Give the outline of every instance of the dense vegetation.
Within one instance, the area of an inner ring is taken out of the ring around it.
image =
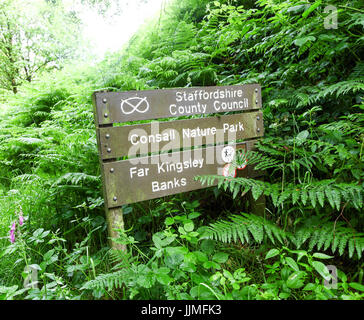
[[[0,103],[4,105],[0,121],[0,299],[307,299],[360,299],[364,297],[363,274],[364,227],[363,217],[364,155],[363,102],[364,82],[363,43],[364,13],[359,0],[329,1],[337,10],[337,26],[324,1],[242,0],[235,1],[179,0],[168,5],[156,20],[143,27],[120,53],[107,55],[103,61],[95,65],[68,64],[61,71],[39,73],[35,80],[23,82],[19,90],[4,82]],[[124,207],[125,229],[115,241],[127,245],[126,252],[111,252],[108,246],[91,99],[92,92],[102,89],[116,91],[178,87],[241,84],[258,83],[262,85],[265,134],[252,158],[267,172],[264,181],[244,178],[196,177],[204,183],[219,180],[219,186]],[[266,195],[266,209],[263,216],[251,214],[247,201],[249,192],[254,199]],[[26,265],[38,271],[38,288],[23,289],[23,279],[27,277]],[[326,265],[336,265],[338,272],[337,288],[325,288],[323,281],[331,278]],[[5,58],[0,55],[0,69]]]

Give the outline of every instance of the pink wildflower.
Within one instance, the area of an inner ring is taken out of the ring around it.
[[[15,242],[15,233],[11,230],[10,229],[10,234],[9,238],[12,244],[13,243]]]
[[[22,226],[24,222],[24,218],[22,208],[20,205],[19,218],[19,225]]]
[[[12,244],[13,243],[15,242],[15,237],[16,223],[14,222],[11,227],[9,234],[9,238]]]

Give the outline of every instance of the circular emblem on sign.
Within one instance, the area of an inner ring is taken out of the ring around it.
[[[147,112],[149,109],[149,102],[147,101],[147,97],[142,98],[138,97],[132,97],[125,100],[121,99],[121,111],[126,115],[134,113],[134,112],[143,113]]]
[[[227,146],[223,148],[221,153],[222,159],[223,161],[227,163],[231,163],[233,160],[235,156],[235,149],[231,146]]]
[[[223,167],[222,174],[225,177],[231,177],[235,178],[236,176],[236,169],[231,165],[233,164],[229,163],[227,164]]]

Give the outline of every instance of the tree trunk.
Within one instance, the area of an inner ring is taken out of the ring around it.
[[[17,94],[18,90],[17,85],[15,79],[12,79],[11,83],[12,87],[12,90],[14,94]]]

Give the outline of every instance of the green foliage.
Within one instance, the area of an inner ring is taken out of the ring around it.
[[[4,0],[0,6],[0,30],[1,34],[0,43],[0,88],[11,90],[16,94],[18,91],[18,87],[25,81],[31,82],[40,72],[58,67],[59,68],[65,60],[75,56],[75,49],[80,41],[77,30],[78,22],[71,12],[67,12],[61,3],[54,4],[50,4],[44,1],[32,1]]]
[[[266,253],[265,260],[272,260],[275,256],[280,258],[272,264],[266,265],[268,278],[266,283],[262,285],[262,289],[267,290],[264,294],[265,298],[272,299],[288,299],[294,297],[299,294],[303,294],[303,298],[309,300],[326,300],[331,299],[356,300],[360,300],[363,295],[359,293],[349,291],[348,288],[356,285],[353,283],[347,283],[347,277],[341,270],[337,270],[338,278],[342,281],[333,289],[325,287],[320,280],[320,277],[331,282],[332,276],[324,263],[315,259],[327,259],[331,260],[334,257],[319,253],[310,254],[306,251],[302,250],[291,250],[286,247],[282,247],[282,249],[272,249]],[[312,279],[312,275],[316,273],[320,276]]]
[[[304,244],[310,252],[314,249],[327,251],[330,247],[332,254],[337,253],[342,256],[347,248],[350,259],[355,253],[360,260],[364,249],[364,233],[356,233],[355,230],[345,227],[342,223],[320,222],[315,221],[315,225],[308,223],[300,227],[295,227],[294,230],[285,230],[268,220],[266,220],[262,217],[254,215],[243,214],[241,215],[232,215],[228,221],[219,221],[210,224],[205,232],[204,237],[208,239],[214,239],[226,243],[239,242],[243,244],[247,244],[256,242],[260,244],[268,240],[275,244],[287,245],[290,244],[294,246],[299,250]]]
[[[111,292],[117,288],[122,288],[126,299],[145,299],[153,297],[160,299],[209,299],[213,300],[250,299],[290,299],[299,297],[301,299],[361,299],[364,294],[353,291],[348,287],[356,289],[360,285],[355,282],[347,283],[347,276],[339,269],[339,276],[342,281],[336,289],[328,289],[323,284],[323,280],[332,280],[326,265],[319,260],[334,258],[322,253],[309,254],[306,250],[291,250],[284,246],[280,249],[273,248],[266,253],[265,260],[279,259],[272,264],[264,264],[264,272],[267,277],[262,284],[251,283],[257,275],[245,268],[234,268],[233,257],[227,252],[219,251],[214,241],[206,239],[207,235],[205,228],[194,228],[194,224],[187,216],[179,215],[164,220],[167,227],[161,232],[153,234],[153,243],[150,257],[141,251],[135,238],[120,230],[121,237],[115,241],[127,246],[128,250],[113,253],[116,264],[113,272],[99,275],[94,279],[85,283],[82,289],[88,291],[98,292],[104,295]],[[256,225],[248,229],[252,235],[263,237],[263,226],[259,233]],[[260,264],[263,258],[257,257]],[[236,220],[234,226],[241,221]],[[138,254],[133,253],[134,249]]]
[[[101,264],[106,248],[94,254],[90,252],[89,247],[91,235],[102,227],[99,226],[91,230],[83,241],[74,244],[71,250],[67,250],[67,240],[59,236],[57,232],[53,232],[39,228],[33,231],[30,225],[29,216],[24,216],[24,222],[21,224],[15,220],[15,241],[4,249],[0,251],[0,256],[2,260],[16,258],[12,268],[15,273],[12,276],[20,275],[20,279],[28,284],[22,289],[18,289],[18,284],[11,287],[0,287],[0,299],[12,299],[16,296],[21,295],[26,299],[38,300],[79,299],[82,297],[73,289],[79,286],[79,282],[90,280],[95,277],[96,268]],[[88,223],[91,227],[90,219],[84,219],[85,225]]]
[[[210,224],[205,232],[204,237],[220,241],[227,243],[240,241],[242,244],[255,242],[262,243],[264,238],[268,237],[274,245],[276,241],[282,244],[287,240],[287,234],[273,223],[266,221],[261,217],[254,215],[242,214],[241,216],[237,215],[231,216],[229,221],[220,221]]]
[[[198,176],[195,178],[203,184],[212,185],[217,181],[218,186],[233,193],[234,197],[241,193],[245,194],[246,192],[251,191],[254,199],[257,200],[261,195],[270,196],[274,206],[279,206],[290,201],[293,205],[299,202],[304,206],[309,203],[314,209],[319,206],[324,207],[325,203],[330,205],[334,209],[340,210],[341,201],[348,202],[359,210],[363,205],[363,189],[356,184],[337,183],[333,180],[323,180],[313,183],[296,185],[292,184],[286,184],[283,193],[280,189],[281,183],[271,184],[272,183],[246,178],[241,178],[227,179],[222,176]]]

